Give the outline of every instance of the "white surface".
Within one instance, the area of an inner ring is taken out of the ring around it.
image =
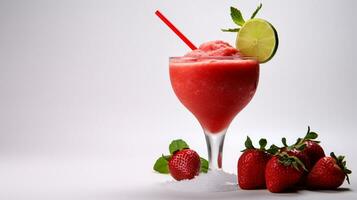
[[[79,158],[75,159],[61,158],[28,157],[20,160],[13,160],[9,158],[2,158],[0,168],[0,184],[1,190],[0,195],[0,199],[9,200],[64,200],[80,199],[87,200],[101,200],[158,199],[264,199],[322,199],[326,200],[345,199],[356,199],[356,184],[348,185],[349,190],[343,189],[336,191],[299,191],[295,193],[273,194],[265,190],[260,190],[250,191],[237,189],[236,191],[207,193],[197,192],[178,191],[172,188],[172,183],[168,186],[161,185],[172,179],[170,177],[154,173],[139,164],[148,162],[151,158],[138,161],[128,158],[124,159],[132,164],[126,166],[120,159],[90,158]],[[351,177],[353,182],[357,177]],[[347,187],[346,183],[343,187]]]
[[[334,193],[305,191],[294,194],[273,195],[265,191],[242,191],[214,194],[175,194],[155,189],[156,184],[170,179],[151,172],[151,168],[157,156],[167,152],[167,146],[172,139],[183,138],[202,156],[206,155],[204,136],[196,120],[178,101],[171,88],[168,75],[168,57],[184,54],[189,49],[153,14],[158,7],[196,44],[211,40],[220,39],[234,43],[235,35],[221,32],[220,28],[233,27],[229,14],[229,6],[234,5],[240,7],[246,17],[250,15],[260,0],[232,1],[129,1],[107,0],[103,1],[81,0],[47,1],[43,0],[21,1],[0,0],[0,199],[8,200],[33,199],[135,199],[199,198],[216,199],[272,198],[329,199],[349,199],[356,194],[355,176],[351,177],[353,190]],[[357,166],[356,144],[357,98],[357,68],[355,64],[357,25],[354,20],[357,1],[351,0],[341,1],[277,0],[263,2],[263,8],[258,16],[268,20],[278,29],[280,44],[276,56],[269,63],[262,65],[258,90],[252,101],[233,122],[226,137],[223,161],[224,168],[229,172],[235,172],[236,163],[247,134],[256,141],[261,137],[267,137],[269,142],[279,143],[281,137],[286,136],[289,142],[304,134],[308,125],[318,132],[326,151],[346,155],[348,165],[354,173]]]

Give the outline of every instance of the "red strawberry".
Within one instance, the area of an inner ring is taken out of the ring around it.
[[[296,149],[301,151],[308,157],[309,161],[309,163],[306,162],[304,158],[297,156],[298,157],[303,161],[307,168],[308,169],[310,169],[309,165],[310,166],[312,167],[319,159],[325,156],[324,150],[322,148],[318,143],[320,142],[315,140],[318,136],[318,134],[314,132],[310,131],[310,127],[309,126],[307,132],[304,138],[298,138],[295,144],[291,145],[292,146],[287,146],[285,138],[281,139],[285,147],[289,149]]]
[[[344,160],[344,156],[338,156],[337,158],[333,152],[329,155],[332,157],[324,157],[319,160],[312,169],[308,176],[307,183],[308,187],[311,189],[335,189],[342,185],[346,176],[349,184],[349,179],[348,175],[352,172],[346,168],[346,161],[342,161]]]
[[[297,157],[305,166],[307,170],[308,171],[304,171],[302,176],[300,180],[297,185],[302,186],[304,186],[307,178],[308,172],[311,168],[310,160],[308,156],[304,153],[301,151],[297,149],[294,149],[286,151],[288,154],[288,155]]]
[[[164,174],[168,174],[170,173],[173,178],[177,180],[192,179],[201,172],[206,173],[209,168],[209,164],[207,160],[203,158],[199,157],[199,156],[195,151],[190,149],[187,143],[181,139],[176,139],[171,142],[169,146],[170,155],[163,155],[158,158],[153,166],[153,170],[159,173]]]
[[[174,153],[168,163],[169,171],[173,178],[177,180],[191,179],[198,175],[200,171],[200,158],[198,154],[194,151],[190,149],[184,149]]]
[[[258,142],[262,145],[260,149],[255,149],[249,137],[248,136],[245,143],[247,148],[244,152],[240,157],[238,161],[237,169],[238,175],[238,184],[241,189],[258,189],[265,188],[265,168],[267,163],[272,156],[265,151],[266,139],[262,139]]]
[[[319,159],[325,156],[324,150],[322,148],[316,141],[307,140],[309,141],[305,141],[306,146],[305,147],[303,150],[304,153],[309,157],[311,165],[313,166]]]
[[[307,170],[310,170],[311,166],[309,157],[305,154],[306,153],[297,149],[292,149],[285,152],[289,153],[288,154],[288,155],[297,157],[301,161],[302,161],[305,166]]]
[[[294,156],[290,156],[286,153],[280,153],[280,154],[273,156],[269,161],[266,166],[265,174],[266,182],[267,189],[271,192],[276,193],[283,192],[293,188],[297,184],[301,178],[303,174],[303,169],[305,168],[302,162],[298,158]]]

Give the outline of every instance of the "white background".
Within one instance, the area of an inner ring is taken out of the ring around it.
[[[229,6],[239,7],[248,18],[260,1],[253,0],[229,1],[68,1],[20,1],[0,0],[0,199],[76,199],[175,198],[170,193],[148,192],[152,186],[170,178],[152,172],[152,164],[158,156],[168,151],[167,146],[172,139],[179,138],[185,139],[193,149],[206,157],[206,148],[203,134],[196,120],[179,102],[171,89],[168,73],[168,57],[184,55],[189,49],[153,14],[158,8],[197,45],[203,42],[220,39],[234,44],[236,34],[220,32],[220,28],[234,27],[229,15]],[[271,143],[279,143],[281,137],[286,136],[290,142],[304,135],[308,124],[319,133],[325,151],[346,155],[349,168],[353,171],[357,168],[355,125],[357,118],[357,89],[356,78],[357,68],[354,63],[357,43],[357,24],[354,19],[357,2],[352,0],[338,1],[295,0],[291,1],[278,0],[274,1],[262,1],[264,7],[257,16],[268,20],[277,28],[280,41],[279,48],[273,60],[261,66],[261,74],[257,93],[249,105],[236,117],[227,133],[224,151],[224,170],[235,173],[237,160],[247,134],[256,141],[263,136]],[[239,191],[231,193],[191,196],[189,198],[231,199],[279,197],[318,198],[336,198],[340,199],[356,197],[356,176],[352,175],[352,185],[343,185],[353,190],[328,193],[324,192],[300,192],[295,194],[273,195],[265,191]]]

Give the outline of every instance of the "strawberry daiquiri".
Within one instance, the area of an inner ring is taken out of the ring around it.
[[[186,108],[191,111],[198,120],[203,128],[206,136],[209,154],[210,166],[211,169],[217,169],[221,168],[223,142],[225,133],[229,125],[234,118],[250,101],[254,95],[257,88],[259,73],[259,63],[254,59],[246,58],[240,55],[237,49],[222,41],[213,41],[202,44],[199,48],[188,53],[182,57],[174,57],[170,58],[170,78],[173,89],[177,97]]]

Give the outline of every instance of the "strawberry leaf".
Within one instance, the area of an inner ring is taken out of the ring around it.
[[[287,142],[285,137],[283,137],[281,141],[282,141],[282,144],[286,147],[288,147]]]
[[[283,164],[285,166],[291,166],[297,170],[300,171],[302,169],[306,171],[308,171],[307,170],[304,164],[300,159],[295,156],[291,156],[286,153],[287,152],[283,152],[277,155],[279,158],[279,162]]]
[[[201,165],[200,170],[201,173],[207,173],[209,168],[209,164],[207,160],[201,157],[200,156],[200,161]]]
[[[336,160],[337,161],[338,160],[335,154],[333,153],[335,152],[332,152],[331,151],[330,156]]]
[[[300,170],[297,163],[296,162],[292,162],[292,166],[297,170],[299,171]]]
[[[308,129],[306,135],[309,134],[310,130],[310,126],[308,126]]]
[[[308,126],[308,129],[306,134],[302,141],[305,142],[303,141],[309,140],[313,140],[317,138],[318,136],[319,135],[315,132],[311,132],[310,126]]]
[[[341,162],[344,160],[345,156],[338,156],[338,161]]]
[[[279,152],[280,148],[277,146],[273,144],[268,148],[270,149],[267,149],[267,152],[270,154],[274,155]]]
[[[304,139],[307,140],[312,140],[317,138],[318,136],[318,134],[314,132],[309,132],[305,137]]]
[[[260,149],[263,150],[265,150],[265,148],[267,144],[267,140],[264,138],[263,138],[259,140]]]
[[[294,156],[293,155],[295,162],[296,163],[297,163],[299,167],[298,166],[298,170],[301,168],[303,168],[303,170],[308,171],[305,166],[303,162],[298,158]]]
[[[232,17],[233,22],[239,26],[243,26],[245,22],[245,20],[244,20],[240,11],[239,9],[238,11],[238,9],[234,7],[230,7],[231,15],[231,19]]]
[[[185,141],[181,139],[176,139],[178,140],[173,140],[169,146],[169,151],[172,156],[176,151],[184,150],[182,149],[187,149],[189,148],[188,144]]]
[[[245,142],[245,145],[246,149],[255,149],[255,147],[253,145],[251,140],[249,136],[247,136],[247,138]]]
[[[318,134],[315,132],[311,132],[310,126],[308,126],[308,129],[306,135],[305,134],[304,138],[298,138],[294,145],[292,145],[288,148],[294,149],[293,148],[300,150],[303,150],[306,146],[306,144],[304,144],[308,141],[312,141],[316,143],[317,143],[321,142],[319,141],[314,140],[318,137]]]
[[[303,139],[302,138],[298,138],[294,145],[294,146],[302,144],[303,142],[302,143]]]
[[[301,151],[305,149],[307,145],[303,143],[304,144],[300,144],[296,146],[295,145],[295,149],[296,149]]]
[[[169,173],[168,164],[168,160],[170,156],[165,156],[163,155],[157,159],[153,167],[153,168],[156,172],[164,174],[168,174]]]

